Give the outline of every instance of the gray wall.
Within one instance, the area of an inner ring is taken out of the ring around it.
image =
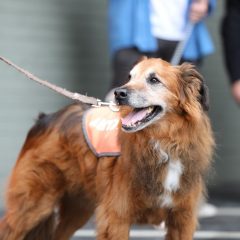
[[[106,11],[107,5],[107,1],[91,0],[54,0],[50,1],[46,0],[0,0],[0,55],[4,56],[43,79],[47,79],[53,83],[64,87],[72,91],[79,92],[98,97],[102,97],[107,90],[110,78],[107,39]],[[40,111],[49,112],[55,111],[70,102],[66,98],[32,82],[13,69],[1,62],[0,63],[0,122],[0,207],[2,206],[4,190],[7,181],[7,177],[15,161],[28,129],[32,125],[35,118]]]
[[[107,44],[107,33],[106,16],[107,0],[90,0],[40,0],[0,0],[0,55],[5,56],[40,77],[70,90],[102,98],[107,90],[110,79],[110,68]],[[0,117],[1,121],[0,128],[0,208],[2,208],[4,188],[6,186],[7,178],[14,163],[27,132],[37,114],[41,111],[48,112],[54,111],[67,104],[69,100],[32,82],[5,64],[0,63]],[[233,183],[237,186],[240,182],[239,172],[240,168],[240,150],[239,145],[240,141],[240,109],[236,106],[231,97],[221,54],[221,45],[218,32],[219,22],[222,12],[222,1],[218,1],[219,5],[218,10],[209,23],[210,30],[213,34],[216,47],[216,53],[206,59],[202,70],[210,88],[211,104],[211,109],[210,113],[217,141],[217,148],[215,170],[211,182],[213,187],[220,187],[226,184]]]

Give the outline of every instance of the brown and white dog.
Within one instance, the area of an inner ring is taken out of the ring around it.
[[[210,165],[214,146],[214,141],[210,124],[206,111],[208,109],[207,90],[200,74],[189,64],[183,64],[179,66],[173,66],[159,59],[144,59],[133,67],[129,75],[129,82],[115,91],[115,98],[119,105],[122,119],[119,129],[119,142],[121,146],[121,155],[117,157],[96,157],[90,149],[84,138],[81,125],[82,115],[87,107],[81,104],[73,104],[53,114],[41,114],[35,125],[29,132],[12,173],[7,191],[6,212],[0,223],[0,240],[62,240],[69,239],[76,230],[85,224],[96,210],[97,240],[125,240],[129,238],[130,226],[135,223],[150,223],[155,224],[165,221],[167,229],[166,240],[192,240],[197,222],[197,208],[205,189],[204,182],[204,176]]]

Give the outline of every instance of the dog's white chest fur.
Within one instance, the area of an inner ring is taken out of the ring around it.
[[[151,144],[153,145],[153,149],[155,150],[159,160],[158,161],[159,164],[167,164],[167,170],[165,178],[162,183],[163,187],[163,192],[159,198],[159,203],[161,207],[171,207],[173,206],[172,193],[176,192],[179,188],[180,186],[180,182],[183,171],[183,166],[180,160],[172,160],[168,154],[164,151],[162,150],[159,142],[155,142],[154,140],[151,140]]]
[[[163,194],[160,197],[160,203],[161,207],[172,207],[173,203],[172,197],[171,195],[178,190],[180,186],[180,182],[181,176],[183,172],[183,166],[180,160],[170,160],[168,164],[166,177],[165,178],[163,182],[163,186],[164,190]]]
[[[163,185],[165,190],[170,192],[174,192],[179,188],[180,182],[180,178],[182,174],[183,170],[183,167],[180,161],[181,160],[174,160],[176,161],[170,160],[168,166],[167,174]]]

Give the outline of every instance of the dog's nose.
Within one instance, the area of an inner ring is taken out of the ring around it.
[[[123,88],[117,88],[114,93],[116,101],[118,102],[118,104],[122,105],[123,103],[124,105],[127,99],[128,95],[127,89]]]
[[[120,89],[116,89],[114,93],[115,94],[115,98],[121,100],[128,98],[127,97],[127,90],[123,88],[118,88]]]

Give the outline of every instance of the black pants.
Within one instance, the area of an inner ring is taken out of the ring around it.
[[[227,3],[227,10],[222,22],[221,29],[222,39],[224,54],[225,58],[224,58],[229,76],[232,84],[235,81],[240,79],[240,69],[239,65],[240,57],[240,50],[239,46],[240,42],[240,2],[239,0],[235,1],[229,1],[227,0],[226,5]]]
[[[133,48],[135,47],[122,49],[116,52],[113,57],[112,62],[113,78],[111,86],[111,89],[114,88],[118,87],[124,84],[128,81],[128,76],[129,72],[133,66],[137,63],[142,56],[153,57],[161,58],[166,61],[170,62],[171,59],[176,47],[178,43],[177,41],[168,41],[159,39],[158,42],[158,50],[155,52],[142,52],[135,48]],[[192,62],[194,61],[187,61],[194,64],[198,64],[199,62],[200,61]],[[184,59],[181,59],[181,63],[188,60]]]

